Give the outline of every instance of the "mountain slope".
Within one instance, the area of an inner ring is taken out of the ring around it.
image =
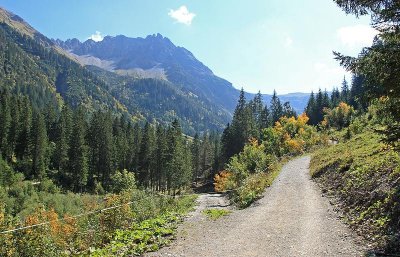
[[[206,99],[210,102],[217,104],[222,108],[228,111],[232,111],[236,104],[237,98],[239,94],[238,90],[233,87],[231,83],[214,75],[210,69],[195,58],[191,52],[182,47],[177,47],[167,38],[158,34],[149,36],[145,38],[130,38],[120,35],[115,37],[107,36],[100,42],[96,42],[89,40],[81,43],[76,39],[68,40],[65,42],[58,40],[54,41],[59,45],[73,54],[84,64],[91,64],[121,74],[125,74],[138,75],[137,71],[142,71],[149,77],[151,73],[158,74],[155,78],[163,78],[178,86],[184,87],[203,100]],[[92,58],[92,64],[88,59]]]
[[[64,102],[69,104],[73,107],[84,105],[89,112],[100,109],[105,110],[112,110],[113,114],[131,116],[137,120],[147,120],[162,123],[170,123],[175,117],[179,119],[186,133],[193,134],[197,131],[203,131],[208,129],[221,130],[230,119],[230,114],[206,99],[201,100],[195,95],[188,91],[165,80],[153,79],[140,79],[127,76],[121,76],[77,63],[75,57],[35,30],[20,18],[4,9],[0,9],[0,50],[2,54],[0,58],[0,76],[1,90],[8,90],[14,93],[29,96],[34,105],[39,108],[44,108],[49,104],[60,107]]]
[[[29,96],[35,106],[42,108],[49,104],[60,106],[64,101],[72,106],[85,105],[89,110],[100,109],[109,109],[119,113],[123,113],[123,109],[119,108],[118,101],[107,92],[107,86],[99,80],[92,76],[86,69],[63,54],[63,50],[54,45],[51,41],[32,28],[19,17],[0,8],[0,51],[2,54],[0,56],[0,81],[2,90],[8,90],[12,92]]]
[[[159,34],[147,36],[146,38],[131,38],[121,35],[113,37],[107,35],[101,42],[96,42],[90,39],[82,43],[77,39],[70,39],[66,41],[56,40],[54,42],[67,51],[83,65],[93,65],[120,75],[127,75],[136,78],[154,78],[168,81],[180,88],[183,88],[195,95],[202,101],[212,103],[223,111],[226,111],[232,114],[237,102],[239,91],[233,87],[231,83],[213,74],[211,70],[201,62],[195,58],[191,52],[182,47],[176,46],[167,38]],[[298,113],[302,113],[308,100],[309,93],[292,93],[294,94],[280,95],[282,102],[289,101]],[[272,95],[263,95],[265,103],[269,103]],[[249,99],[253,98],[255,94],[247,93],[246,96]]]

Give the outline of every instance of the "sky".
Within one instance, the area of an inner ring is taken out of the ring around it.
[[[370,45],[377,32],[369,26],[370,21],[369,17],[357,18],[351,15],[347,15],[331,0],[196,0],[67,0],[0,0],[0,6],[20,16],[47,37],[60,39],[77,38],[83,41],[91,38],[99,42],[105,36],[125,35],[129,37],[144,37],[151,34],[159,33],[168,38],[176,45],[184,47],[193,53],[195,57],[211,69],[217,75],[231,82],[235,88],[243,88],[249,92],[271,93],[275,89],[280,94],[294,92],[305,92],[316,91],[320,88],[330,90],[335,86],[340,87],[344,75],[350,81],[351,75],[345,72],[333,58],[332,50],[353,56],[357,55],[363,47]]]

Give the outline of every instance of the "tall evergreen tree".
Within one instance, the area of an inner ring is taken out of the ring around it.
[[[86,127],[85,122],[85,118],[83,110],[79,109],[75,113],[74,118],[74,122],[72,130],[72,135],[74,135],[70,137],[69,149],[68,153],[69,161],[69,170],[72,175],[72,180],[73,182],[71,186],[72,189],[77,192],[82,192],[86,185],[88,181],[88,168],[87,147],[85,144],[85,131]]]
[[[166,132],[164,128],[160,126],[157,126],[156,133],[156,141],[154,153],[153,152],[154,158],[153,156],[154,162],[153,160],[154,167],[151,169],[154,171],[154,175],[152,184],[154,189],[161,191],[165,191],[166,187],[167,173],[166,175],[167,155],[168,148],[167,145]]]
[[[317,109],[317,105],[315,97],[314,92],[311,92],[307,105],[305,111],[306,113],[309,118],[309,124],[314,125],[318,124]]]
[[[11,103],[10,94],[6,91],[5,91],[1,93],[0,98],[0,150],[1,156],[5,158],[10,157],[6,155],[9,152],[7,148],[8,146],[8,142],[11,126],[12,121],[11,116]]]
[[[32,140],[32,171],[30,177],[39,179],[40,181],[46,177],[47,165],[48,158],[47,155],[47,137],[46,126],[44,118],[41,113],[37,113],[33,121],[33,128],[31,140]]]
[[[350,94],[350,90],[348,84],[348,83],[345,77],[343,79],[341,91],[341,101],[347,103],[349,103]]]
[[[271,116],[271,120],[273,124],[281,118],[283,114],[283,108],[279,98],[277,95],[276,91],[274,90],[271,100],[270,105]]]
[[[265,105],[261,114],[261,129],[262,129],[272,126],[271,118],[270,116],[270,112],[267,105]]]
[[[341,95],[339,89],[335,87],[332,92],[331,97],[331,108],[333,108],[339,105],[339,104],[341,100]]]
[[[32,122],[32,107],[30,102],[28,98],[24,97],[22,100],[21,106],[20,125],[20,131],[17,139],[15,153],[16,151],[16,157],[20,160],[25,160],[30,159],[29,157],[31,153],[30,145],[31,147],[30,141]]]
[[[192,165],[190,161],[190,151],[183,141],[182,133],[180,125],[178,121],[175,119],[168,131],[168,140],[169,150],[168,148],[169,155],[167,165],[167,176],[168,188],[172,190],[174,194],[177,189],[184,187],[189,184],[192,176]]]
[[[291,106],[289,102],[285,102],[283,105],[282,110],[282,115],[288,117],[295,117],[297,116],[295,111]]]
[[[69,156],[70,138],[72,131],[72,113],[69,107],[66,105],[62,108],[61,114],[56,126],[56,148],[52,160],[52,168],[58,171],[61,182],[64,182],[65,180],[69,180]]]
[[[193,140],[191,150],[192,157],[193,173],[193,180],[197,182],[197,180],[200,176],[201,172],[200,150],[200,140],[198,134],[196,133]]]
[[[362,110],[366,110],[369,104],[369,103],[367,99],[368,98],[366,94],[365,95],[364,82],[364,76],[358,75],[353,75],[352,80],[352,84],[350,92],[350,105],[351,105],[357,109]]]
[[[145,187],[150,187],[149,182],[152,176],[152,166],[154,146],[154,142],[155,138],[153,126],[148,122],[145,125],[142,136],[140,149],[139,156],[139,167],[138,180],[141,185]]]

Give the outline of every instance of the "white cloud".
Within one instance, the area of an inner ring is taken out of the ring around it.
[[[96,30],[95,34],[93,34],[88,38],[96,42],[102,41],[104,37],[101,35],[101,32],[97,31]]]
[[[286,48],[290,48],[293,44],[293,40],[288,34],[285,39],[285,46]]]
[[[182,5],[182,6],[175,10],[170,9],[170,10],[168,13],[169,16],[174,19],[179,23],[182,23],[188,26],[191,25],[193,19],[196,15],[196,14],[189,12],[189,11],[185,5]]]
[[[315,93],[318,89],[318,88],[330,90],[335,86],[340,87],[344,75],[347,79],[351,78],[351,73],[344,70],[344,69],[334,62],[333,63],[315,62],[313,65],[314,70],[313,81],[312,86]]]
[[[373,42],[374,37],[378,34],[378,31],[371,27],[366,25],[353,25],[355,26],[350,26],[339,28],[337,31],[337,35],[340,40],[341,40],[342,44],[350,48],[361,47],[371,46]]]

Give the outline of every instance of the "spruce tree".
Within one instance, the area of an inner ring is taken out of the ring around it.
[[[279,97],[277,95],[276,91],[274,90],[271,100],[270,105],[271,116],[271,120],[273,124],[281,118],[283,114],[283,108],[280,101]]]
[[[62,110],[58,121],[56,127],[56,148],[52,160],[52,165],[54,169],[58,170],[59,175],[62,184],[68,178],[69,166],[69,160],[68,153],[69,151],[70,137],[72,130],[72,112],[66,104]]]
[[[72,183],[71,188],[76,192],[82,192],[86,185],[88,181],[88,169],[87,147],[85,143],[85,135],[86,131],[85,118],[83,110],[79,109],[79,110],[75,112],[74,118],[74,122],[72,130],[72,135],[74,135],[70,137],[69,149],[68,153],[69,161],[69,171],[72,176]]]
[[[341,101],[347,103],[349,103],[350,94],[350,90],[348,84],[348,83],[345,77],[343,79],[341,91]]]
[[[267,105],[265,105],[261,114],[261,129],[268,128],[266,127],[271,127],[272,125],[270,112]]]
[[[5,91],[1,93],[0,98],[0,154],[1,152],[0,157],[2,156],[5,158],[9,157],[5,155],[9,152],[8,149],[8,141],[12,122],[11,115],[11,101],[9,93]]]
[[[291,106],[289,102],[285,102],[283,105],[283,116],[285,116],[289,118],[292,117],[296,117],[296,113],[294,109]]]
[[[306,114],[309,118],[309,122],[308,123],[312,125],[316,125],[318,123],[317,118],[318,120],[317,113],[317,105],[314,93],[312,91],[311,93],[305,110]]]
[[[41,113],[37,113],[33,121],[33,128],[31,140],[32,140],[32,171],[30,175],[31,178],[35,178],[41,180],[46,177],[47,163],[48,160],[47,155],[47,137],[46,126],[44,118]]]
[[[145,187],[148,187],[153,174],[152,173],[152,168],[154,145],[154,136],[155,138],[153,126],[148,122],[145,125],[144,130],[142,136],[140,149],[139,156],[139,169],[138,178],[139,184]]]
[[[197,180],[199,177],[201,172],[200,149],[200,140],[198,134],[196,133],[193,140],[191,148],[192,159],[193,171],[193,180],[197,182]]]

